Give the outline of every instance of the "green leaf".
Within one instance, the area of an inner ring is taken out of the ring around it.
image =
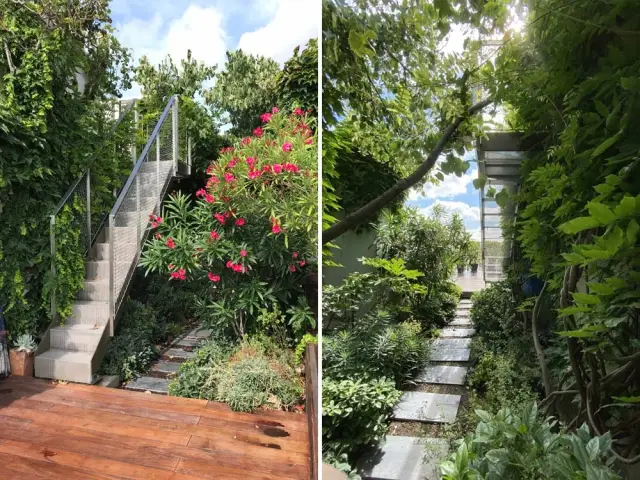
[[[575,234],[580,232],[584,230],[591,229],[601,225],[595,218],[589,217],[577,217],[559,226],[559,229],[563,232],[567,234]]]
[[[601,299],[598,296],[594,295],[576,292],[573,292],[572,295],[575,302],[579,304],[594,305],[601,303]]]
[[[629,244],[634,245],[636,242],[638,234],[640,227],[638,223],[635,219],[632,219],[629,223],[626,230],[626,237]]]
[[[615,213],[618,218],[623,218],[635,215],[637,210],[636,207],[636,202],[634,197],[630,196],[624,196],[617,207],[615,209]]]
[[[598,332],[606,331],[608,329],[603,325],[592,326],[588,326],[578,330],[560,331],[554,332],[560,336],[574,338],[590,338],[595,337]]]
[[[571,264],[579,264],[585,261],[585,259],[583,256],[576,253],[563,253],[562,256]]]
[[[561,317],[573,315],[580,313],[585,313],[590,312],[590,308],[583,306],[571,306],[563,309],[559,309],[558,311]]]
[[[495,195],[495,200],[498,205],[503,209],[506,205],[508,201],[509,197],[507,190],[503,189]]]
[[[596,110],[601,117],[606,118],[609,116],[609,112],[606,106],[601,101],[597,100],[595,102],[595,106]]]
[[[626,90],[636,91],[640,91],[640,78],[636,77],[621,77],[620,82],[621,86]]]
[[[604,140],[592,153],[592,158],[599,156],[612,146],[618,141],[622,134],[622,132],[618,132],[617,134]]]
[[[607,225],[614,221],[616,217],[612,211],[605,205],[601,203],[597,202],[589,202],[587,206],[591,217],[595,218],[601,225]]]
[[[615,289],[611,286],[606,284],[592,282],[594,283],[588,283],[590,290],[594,291],[596,293],[603,295],[609,295],[614,293]]]
[[[473,184],[474,188],[478,189],[482,189],[485,185],[488,179],[485,175],[480,175],[479,173],[478,178],[477,178],[473,180]]]
[[[640,396],[625,396],[619,397],[613,396],[612,398],[617,401],[623,403],[640,403]]]

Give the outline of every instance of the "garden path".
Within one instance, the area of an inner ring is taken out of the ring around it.
[[[468,366],[471,338],[475,333],[469,318],[471,291],[466,291],[458,306],[455,320],[442,330],[442,335],[432,343],[432,354],[429,362],[415,380],[417,385],[410,390],[404,392],[394,410],[392,424],[384,443],[368,452],[360,459],[358,466],[363,478],[385,480],[432,480],[439,479],[438,464],[448,454],[449,442],[440,436],[440,425],[455,422],[459,406],[465,393],[464,384]],[[482,288],[479,284],[474,286],[473,290]]]
[[[123,388],[127,390],[148,392],[165,395],[168,394],[168,386],[170,381],[177,373],[181,363],[195,355],[194,351],[204,340],[210,336],[211,331],[199,326],[178,337],[161,354],[160,359],[154,362],[151,366],[147,374],[137,378],[127,383]]]

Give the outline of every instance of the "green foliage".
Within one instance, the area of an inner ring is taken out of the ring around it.
[[[535,403],[530,403],[518,410],[503,409],[494,415],[481,410],[475,411],[479,421],[475,434],[466,437],[449,459],[441,463],[442,479],[447,480],[467,480],[485,478],[523,480],[592,478],[606,480],[622,479],[614,470],[613,458],[610,454],[612,440],[609,433],[599,437],[592,437],[585,424],[573,434],[569,434],[562,430],[556,433],[556,422],[550,418],[545,420],[539,417]]]
[[[422,333],[420,324],[416,322],[405,322],[397,324],[390,324],[389,317],[382,312],[367,314],[348,330],[343,330],[323,336],[323,370],[330,378],[341,379],[350,377],[367,378],[387,377],[394,380],[395,384],[400,388],[413,379],[427,360],[429,355],[428,341]]]
[[[218,110],[229,114],[229,121],[233,126],[231,132],[238,137],[250,135],[255,128],[261,125],[260,115],[271,110],[276,104],[278,99],[277,80],[280,69],[278,63],[274,59],[244,53],[241,49],[233,52],[227,52],[227,60],[224,70],[217,75],[215,86],[204,94],[208,104]]]
[[[23,334],[18,336],[14,342],[14,349],[19,352],[24,352],[28,354],[35,352],[37,345],[32,335],[28,334]]]
[[[156,342],[162,335],[161,324],[152,308],[134,300],[130,300],[123,306],[124,310],[118,324],[115,335],[109,343],[106,355],[101,366],[101,373],[108,375],[118,375],[122,381],[128,381],[147,370],[151,362],[157,357]]]
[[[228,403],[233,410],[250,412],[260,408],[277,409],[290,409],[299,403],[302,392],[301,382],[293,369],[291,356],[285,353],[269,339],[263,337],[259,340],[246,338],[236,348],[230,348],[220,341],[210,340],[198,349],[195,357],[182,364],[177,377],[169,384],[169,393],[172,395],[195,398],[203,398]]]
[[[354,468],[353,469],[349,463],[349,460],[347,454],[336,455],[330,452],[325,452],[322,459],[323,463],[330,465],[337,469],[339,471],[345,474],[348,480],[361,480],[361,477]]]
[[[322,415],[323,451],[338,456],[345,453],[353,462],[363,447],[376,444],[383,439],[387,428],[387,421],[390,417],[394,406],[401,396],[401,392],[395,389],[393,381],[385,378],[376,379],[369,381],[348,379],[336,380],[323,377],[322,394],[323,410]]]
[[[318,44],[317,39],[311,39],[300,53],[300,46],[295,48],[292,57],[285,62],[283,70],[278,75],[277,80],[278,104],[288,109],[292,110],[297,107],[301,107],[303,110],[316,112],[318,108]],[[268,111],[268,107],[264,111]]]
[[[478,334],[497,351],[504,350],[516,338],[520,338],[525,334],[524,323],[521,316],[516,310],[516,304],[510,284],[506,281],[492,283],[479,292],[475,292],[472,299],[473,303],[470,312],[470,318]]]
[[[314,335],[307,333],[302,338],[296,346],[295,351],[295,364],[299,365],[303,363],[305,359],[306,349],[308,345],[313,344],[318,344],[318,339],[317,335]]]
[[[3,2],[0,35],[3,52],[0,58],[0,148],[2,152],[0,182],[0,208],[3,224],[0,234],[0,296],[4,305],[7,328],[11,336],[25,332],[36,333],[45,326],[48,307],[43,311],[42,293],[45,276],[51,265],[49,235],[49,223],[46,218],[69,186],[81,176],[96,149],[108,134],[112,122],[104,121],[112,105],[104,98],[118,95],[121,90],[130,88],[129,55],[114,36],[106,0],[92,2],[70,3],[64,0],[44,0],[37,2]],[[114,160],[110,154],[96,159],[96,167],[108,169]],[[76,81],[79,71],[83,73],[84,92],[80,91]]]

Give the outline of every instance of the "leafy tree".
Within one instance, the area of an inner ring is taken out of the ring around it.
[[[260,115],[271,110],[278,100],[277,85],[277,78],[280,70],[278,63],[269,58],[247,54],[240,50],[227,53],[226,69],[218,74],[214,87],[206,91],[205,96],[207,103],[220,111],[227,112],[229,116],[229,121],[232,125],[231,133],[239,137],[250,135],[252,131],[260,125]]]
[[[464,147],[472,147],[469,138],[481,134],[481,119],[476,115],[493,102],[491,98],[474,103],[480,81],[489,65],[477,65],[478,42],[466,41],[467,47],[462,55],[442,52],[442,47],[454,24],[488,34],[502,26],[508,16],[507,2],[480,2],[461,0],[425,2],[414,0],[400,3],[381,0],[364,0],[349,4],[336,0],[324,0],[323,5],[323,133],[325,195],[328,199],[325,221],[329,225],[333,220],[331,210],[336,204],[331,183],[338,176],[336,164],[342,160],[336,153],[345,142],[336,132],[346,120],[353,131],[348,141],[380,161],[389,162],[404,178],[366,205],[325,229],[322,243],[329,242],[348,230],[369,219],[412,186],[421,182],[443,178],[446,173],[462,174],[470,165],[460,158]],[[447,160],[428,176],[442,155]]]
[[[85,170],[96,148],[100,146],[112,125],[108,120],[111,105],[104,99],[130,87],[129,56],[113,34],[107,0],[94,0],[86,2],[70,2],[63,0],[24,1],[1,0],[0,5],[0,43],[2,50],[0,65],[0,201],[3,223],[0,233],[0,297],[6,313],[7,328],[12,335],[37,331],[46,317],[41,310],[41,296],[46,272],[50,269],[49,224],[47,217],[66,190]],[[110,154],[95,158],[96,165],[113,163]],[[84,273],[73,271],[72,276]]]
[[[279,74],[277,80],[277,87],[279,94],[279,106],[291,109],[299,107],[307,111],[312,110],[314,113],[318,108],[318,46],[317,39],[311,39],[307,44],[301,53],[299,46],[294,49],[293,55],[285,64],[283,69]]]

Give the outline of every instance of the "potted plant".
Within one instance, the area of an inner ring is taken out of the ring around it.
[[[463,264],[458,264],[457,267],[458,274],[463,274],[465,270],[465,265]]]
[[[481,260],[481,252],[480,243],[474,240],[471,244],[469,256],[469,262],[471,269],[472,274],[478,271],[479,264]]]
[[[29,334],[24,334],[19,336],[14,343],[14,348],[9,352],[10,356],[11,375],[33,377],[34,365],[34,354],[36,347],[36,343],[33,337]]]

